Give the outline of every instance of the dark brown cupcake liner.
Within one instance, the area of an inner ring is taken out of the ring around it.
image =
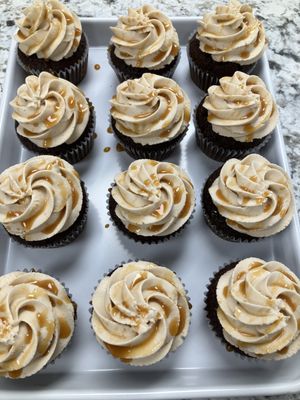
[[[89,46],[86,34],[82,32],[81,40],[77,50],[71,57],[56,61],[41,59],[39,59],[36,55],[26,56],[18,47],[16,57],[18,63],[26,73],[36,75],[38,76],[42,71],[46,71],[54,75],[67,80],[76,85],[80,83],[86,75],[88,63],[88,56]]]

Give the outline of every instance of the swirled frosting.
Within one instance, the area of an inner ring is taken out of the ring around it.
[[[251,7],[246,4],[242,5],[236,0],[230,0],[228,5],[223,5],[217,6],[214,13],[207,14],[199,22],[199,27],[197,31],[197,37],[200,42],[200,48],[202,51],[210,54],[213,60],[220,62],[233,62],[242,65],[246,65],[254,63],[261,57],[267,45],[267,42],[263,25],[253,14]]]
[[[81,185],[79,175],[69,163],[57,157],[51,156],[38,156],[6,169],[0,176],[0,222],[10,234],[19,236],[27,241],[37,241],[50,238],[57,234],[66,230],[75,222],[78,217],[82,207],[83,198]]]
[[[117,216],[122,222],[128,230],[142,236],[165,236],[177,231],[187,222],[193,211],[195,204],[195,195],[193,186],[187,174],[179,167],[174,164],[167,162],[158,162],[153,160],[139,159],[130,164],[128,170],[119,174],[115,179],[115,184],[112,189],[112,195],[117,204],[115,211]]]
[[[0,376],[15,378],[24,378],[36,373],[60,354],[68,344],[73,334],[74,328],[74,306],[63,286],[55,279],[45,274],[36,272],[12,272],[0,277]]]
[[[116,122],[116,128],[123,134],[129,137],[135,142],[144,145],[150,145],[165,142],[175,138],[181,134],[187,127],[190,119],[190,113],[191,105],[189,99],[185,93],[174,80],[154,74],[146,73],[140,78],[123,82],[117,88],[116,94],[111,101],[112,107],[111,114]]]
[[[59,61],[65,58],[71,57],[76,51],[79,45],[81,39],[82,31],[81,23],[78,17],[61,3],[57,0],[35,0],[35,2],[24,10],[24,17],[16,21],[18,28],[15,38],[19,45],[19,49],[28,56],[35,55],[39,58],[55,61]]]
[[[131,365],[142,366],[154,364],[164,358],[169,352],[174,351],[180,346],[188,333],[190,317],[189,307],[185,291],[180,281],[173,272],[167,268],[143,261],[129,262],[116,269],[110,276],[106,276],[97,287],[92,299],[92,325],[98,341],[114,356]]]
[[[115,48],[115,54],[118,58],[123,60],[126,64],[138,68],[147,68],[153,70],[162,68],[172,62],[178,54],[180,49],[178,35],[169,18],[164,15],[163,13],[149,5],[144,5],[140,8],[135,9],[129,8],[128,12],[128,16],[121,16],[118,20],[117,27],[111,27],[113,34],[111,41]]]
[[[299,333],[300,319],[300,282],[296,275],[284,265],[275,261],[266,262],[257,258],[248,258],[241,261],[231,270],[223,274],[220,278],[217,286],[218,318],[222,326],[225,339],[230,343],[245,353],[253,357],[278,360],[292,356],[300,349],[300,337]]]
[[[212,128],[214,132],[222,136],[229,137],[241,142],[250,142],[256,139],[260,139],[266,136],[273,131],[278,120],[278,114],[276,105],[271,95],[266,88],[264,83],[258,76],[250,75],[238,71],[231,77],[224,77],[220,79],[218,86],[211,86],[208,90],[208,94],[202,106],[208,110],[208,121],[212,124]]]
[[[12,116],[18,123],[17,132],[22,136],[28,139],[39,147],[52,148],[64,144],[71,144],[78,140],[84,131],[89,120],[90,112],[88,102],[80,90],[74,85],[68,81],[54,76],[47,72],[42,72],[38,77],[32,75],[27,77],[24,84],[18,88],[17,95],[10,104],[14,110]]]
[[[222,216],[226,219],[226,223],[233,229],[239,232],[247,234],[254,237],[264,237],[273,235],[281,231],[287,227],[292,219],[294,211],[294,201],[291,181],[287,174],[280,166],[271,163],[263,157],[257,154],[250,154],[242,160],[234,159],[228,160],[223,166],[218,177],[209,189],[209,192],[213,202]]]

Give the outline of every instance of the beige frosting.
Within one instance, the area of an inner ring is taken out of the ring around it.
[[[32,75],[27,77],[24,84],[19,87],[16,97],[10,103],[13,109],[12,117],[18,122],[17,132],[22,136],[28,139],[39,147],[52,148],[64,144],[72,144],[81,136],[85,129],[89,120],[90,112],[88,103],[82,92],[74,85],[68,81],[54,76],[47,72],[42,72],[38,77]]]
[[[276,105],[271,95],[268,91],[264,83],[258,76],[250,75],[238,71],[231,77],[224,77],[220,79],[218,86],[211,86],[208,90],[208,94],[202,106],[208,110],[208,121],[212,124],[212,128],[214,132],[222,136],[229,137],[241,142],[250,142],[256,139],[260,139],[266,136],[273,131],[278,120],[278,114]]]
[[[140,78],[123,82],[117,88],[116,94],[111,101],[112,107],[111,114],[116,122],[116,128],[123,134],[129,137],[135,142],[144,145],[150,145],[169,141],[177,137],[185,130],[189,123],[190,119],[191,104],[189,99],[185,93],[174,80],[154,74],[146,73]]]
[[[66,230],[75,222],[78,217],[82,207],[83,198],[81,185],[79,176],[75,169],[67,162],[57,157],[49,156],[38,156],[6,169],[0,176],[0,222],[10,234],[19,236],[27,241],[37,241],[50,238],[57,234]]]
[[[246,4],[242,5],[236,0],[230,0],[228,5],[223,5],[217,6],[214,13],[207,14],[199,22],[199,27],[197,31],[197,37],[200,42],[200,49],[204,52],[209,53],[216,62],[232,62],[244,65],[255,63],[262,55],[267,46],[267,42],[263,25],[253,14],[251,7]]]
[[[292,184],[287,174],[280,166],[271,163],[263,157],[257,154],[250,154],[242,160],[234,159],[228,160],[223,166],[219,176],[213,183],[209,190],[210,195],[220,214],[226,218],[226,223],[233,229],[239,232],[247,234],[254,237],[264,237],[273,235],[281,231],[287,227],[291,221],[294,213],[294,202]]]
[[[217,298],[218,304],[217,315],[222,326],[225,339],[248,355],[259,358],[277,360],[289,357],[296,353],[300,348],[300,337],[299,333],[300,319],[300,281],[294,273],[281,263],[274,261],[266,262],[260,259],[251,257],[240,261],[235,268],[225,273],[220,277],[217,287]]]
[[[195,195],[193,186],[188,176],[181,168],[174,164],[167,162],[158,162],[153,160],[139,159],[130,164],[128,170],[119,174],[115,179],[115,184],[111,193],[117,204],[115,211],[118,217],[128,230],[141,236],[165,236],[177,231],[187,222],[193,211],[195,204]]]
[[[189,307],[184,289],[180,281],[173,272],[166,268],[145,261],[129,262],[116,269],[111,275],[104,278],[97,287],[92,299],[93,312],[92,317],[92,325],[98,341],[114,356],[131,365],[142,366],[154,364],[164,358],[169,352],[174,351],[180,346],[188,333],[190,317]]]
[[[146,68],[155,70],[160,69],[172,62],[178,54],[180,49],[179,41],[177,33],[168,17],[158,10],[149,5],[144,5],[140,8],[135,9],[129,8],[128,12],[128,16],[123,16],[119,18],[116,27],[111,27],[113,34],[111,41],[115,47],[115,54],[118,58],[123,60],[128,65],[139,68]]]
[[[73,334],[74,328],[74,307],[64,287],[55,279],[43,273],[31,272],[12,272],[0,277],[0,376],[15,378],[24,378],[34,374],[40,370],[47,364],[53,360],[62,352],[69,342]]]
[[[35,2],[24,10],[24,17],[16,21],[18,28],[15,38],[19,45],[19,49],[28,56],[35,55],[39,58],[55,61],[59,61],[65,58],[71,57],[76,51],[79,45],[81,39],[82,31],[81,23],[78,17],[61,3],[57,0],[35,0]]]

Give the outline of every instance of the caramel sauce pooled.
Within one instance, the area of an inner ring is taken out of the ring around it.
[[[299,331],[300,329],[300,320],[297,321],[297,327]]]
[[[88,106],[84,107],[83,103],[77,102],[78,110],[77,108],[78,112],[77,121],[78,124],[82,123],[84,116],[85,112],[88,110]]]
[[[177,333],[177,336],[181,334],[185,326],[186,322],[186,314],[185,310],[182,306],[178,306],[179,310],[180,318],[179,325]]]
[[[36,134],[30,131],[25,128],[23,128],[23,130],[24,134],[31,137],[36,135]]]
[[[228,202],[227,199],[223,194],[219,188],[216,192],[216,195],[218,199],[226,203]]]
[[[45,279],[45,280],[36,281],[28,282],[35,285],[48,291],[49,291],[55,295],[59,294],[58,293],[58,289],[54,282],[53,281],[49,279]]]
[[[169,130],[171,129],[167,129],[167,130],[160,133],[159,136],[163,138],[166,137],[168,137],[171,131]]]
[[[59,91],[59,94],[63,97],[64,97],[66,93],[64,89],[63,89]]]
[[[266,201],[268,202],[264,205],[263,210],[264,212],[268,212],[270,209],[272,205],[272,202]]]
[[[236,279],[237,281],[244,277],[245,276],[245,272],[241,272],[237,275]]]
[[[181,192],[180,187],[176,187],[174,188],[173,189],[174,203],[176,204],[180,203],[182,196],[182,190]]]
[[[154,62],[158,62],[162,60],[165,56],[168,53],[166,52],[159,51],[157,55],[154,57],[152,61]]]
[[[253,133],[255,131],[255,127],[252,126],[254,125],[248,124],[244,126],[244,131],[249,134]],[[250,141],[249,139],[248,141]]]
[[[69,337],[71,333],[71,329],[69,325],[68,324],[65,319],[61,318],[59,318],[60,331],[59,335],[60,339],[65,339]]]
[[[154,160],[150,160],[148,161],[149,165],[154,166],[155,166],[159,163],[158,162]]]
[[[15,379],[20,377],[22,373],[22,370],[24,369],[20,369],[18,370],[10,371],[8,374],[10,378]]]
[[[6,308],[4,304],[0,304],[0,312],[4,312]]]
[[[141,229],[137,226],[132,224],[129,224],[127,228],[130,232],[138,234],[139,233]]]
[[[44,139],[43,143],[43,147],[45,148],[49,148],[51,144],[52,141],[51,138],[47,138],[49,139]]]
[[[54,114],[49,115],[44,122],[45,126],[46,124],[47,129],[51,128],[52,127],[57,123],[59,117],[56,113],[52,113]]]
[[[170,112],[171,111],[171,107],[169,105],[166,110],[165,109],[165,113],[164,111],[160,117],[161,120],[165,119]]]
[[[81,30],[79,28],[75,28],[75,36],[80,36],[81,34]]]
[[[142,273],[137,274],[136,278],[133,280],[130,286],[130,290],[131,289],[135,286],[140,282],[146,279],[147,277],[147,273],[144,271],[140,272]]]
[[[151,214],[153,217],[158,218],[162,216],[165,211],[167,207],[167,202],[163,202],[158,209],[154,210]]]
[[[31,342],[32,336],[32,330],[33,329],[29,328],[26,335],[25,336],[25,344],[29,344]]]
[[[240,57],[244,59],[245,59],[249,58],[250,54],[250,52],[248,51],[244,51],[240,53]]]
[[[17,34],[17,35],[21,40],[25,40],[27,37],[19,30]]]
[[[207,118],[208,123],[209,122],[213,122],[212,121],[214,118],[212,114],[209,114]]]
[[[257,182],[257,177],[255,176],[251,176],[249,179],[253,182],[257,183],[255,182]]]
[[[102,150],[106,153],[107,153],[112,149],[110,147],[106,147]]]
[[[190,120],[190,113],[189,109],[185,108],[184,111],[184,119],[185,123],[188,123]]]
[[[63,209],[62,209],[59,214],[57,219],[51,224],[46,227],[42,230],[42,233],[47,234],[51,234],[59,224],[64,214],[65,210]]]
[[[191,206],[191,202],[190,195],[191,194],[187,193],[186,200],[185,204],[179,215],[179,218],[185,218],[188,214],[190,210]]]
[[[33,312],[35,311],[35,307],[33,305],[29,304],[27,305],[26,305],[22,307],[22,311],[26,311]]]
[[[283,199],[280,197],[279,196],[278,201],[276,207],[274,211],[273,215],[277,215],[281,212],[283,203]]]
[[[170,335],[174,337],[178,335],[177,334],[179,329],[179,322],[178,318],[173,318],[175,319],[172,319],[170,323],[169,330]]]
[[[205,44],[204,47],[204,52],[213,52],[217,50],[218,49],[216,49],[212,47],[207,44]]]
[[[72,17],[67,15],[65,15],[67,25],[69,25],[74,22]]]
[[[162,225],[152,225],[148,228],[149,230],[150,231],[154,233],[157,233],[158,232],[163,228],[164,224],[160,224]]]
[[[10,211],[6,213],[6,218],[16,218],[20,216],[22,214],[19,212],[14,211]]]
[[[288,350],[289,350],[289,346],[285,346],[284,348],[276,352],[281,355],[287,354]]]
[[[171,308],[166,304],[157,300],[156,301],[161,307],[163,311],[166,318],[168,318],[168,316],[169,316],[171,312]]]
[[[246,282],[244,281],[243,280],[240,284],[239,288],[240,288],[241,293],[245,296],[246,296]]]
[[[226,299],[228,296],[228,286],[225,286],[223,290],[223,294]]]
[[[259,116],[262,116],[264,113],[266,109],[267,104],[266,103],[264,98],[261,98],[261,107],[259,112]]]
[[[26,231],[28,232],[31,228],[35,221],[44,211],[46,207],[47,203],[45,201],[44,204],[43,204],[38,212],[30,217],[24,221],[22,221],[22,225],[25,230]]]
[[[73,96],[70,96],[68,99],[68,104],[71,109],[73,109],[75,106],[75,100]]]
[[[78,202],[79,196],[79,195],[76,190],[71,180],[69,179],[67,179],[68,182],[71,188],[72,200],[72,208],[73,210],[76,206]]]
[[[174,57],[176,57],[178,55],[179,51],[179,46],[175,43],[173,43],[172,49],[170,55]]]

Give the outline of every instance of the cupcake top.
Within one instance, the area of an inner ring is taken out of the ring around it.
[[[238,71],[231,77],[225,77],[221,78],[218,85],[211,86],[208,90],[208,94],[202,106],[208,110],[208,120],[212,125],[213,131],[219,135],[232,138],[240,142],[250,142],[256,139],[260,139],[266,136],[273,131],[278,120],[278,114],[276,105],[271,95],[267,89],[264,83],[258,76],[250,75]]]
[[[116,123],[116,127],[122,134],[131,138],[135,143],[139,143],[143,145],[149,145],[166,142],[175,138],[185,130],[189,123],[191,106],[190,101],[186,94],[174,80],[149,73],[144,73],[141,78],[123,82],[117,88],[116,94],[111,101],[112,106],[111,110],[111,114]]]
[[[128,65],[137,68],[146,68],[154,70],[162,68],[172,62],[179,53],[180,47],[177,33],[169,18],[165,16],[162,12],[149,5],[144,5],[138,9],[129,8],[128,12],[128,16],[121,16],[118,20],[117,27],[111,27],[113,34],[111,41],[115,48],[114,52],[117,57],[122,60]]]
[[[112,189],[111,194],[117,205],[115,211],[117,216],[129,231],[141,236],[167,236],[177,231],[187,222],[193,211],[195,204],[195,195],[193,186],[187,174],[177,165],[167,162],[158,162],[153,160],[139,159],[130,164],[128,170],[117,175],[115,179],[115,184]]]
[[[65,231],[75,222],[78,217],[82,207],[83,197],[79,175],[72,165],[65,161],[57,157],[51,156],[38,156],[6,169],[0,176],[0,222],[10,234],[19,236],[27,241],[38,241],[50,238],[57,234]]]
[[[284,265],[275,261],[266,262],[254,257],[242,260],[231,270],[221,276],[217,285],[217,300],[218,304],[217,315],[222,326],[225,339],[243,352],[253,357],[274,360],[284,359],[293,355],[300,349],[299,323],[300,319],[300,282],[296,275]]]
[[[19,45],[19,49],[27,56],[35,55],[39,58],[55,61],[59,61],[65,58],[71,57],[76,51],[81,40],[82,30],[81,23],[78,17],[61,3],[57,0],[35,0],[35,2],[24,10],[24,17],[16,21],[18,28],[15,38]]]
[[[65,289],[57,280],[45,274],[37,272],[12,272],[0,277],[0,376],[15,378],[24,378],[36,373],[60,354],[68,344],[73,334],[75,313],[74,306]]]
[[[89,105],[83,93],[74,85],[68,81],[54,76],[47,72],[43,72],[38,76],[29,76],[25,78],[25,83],[18,88],[17,95],[10,103],[13,109],[12,117],[18,122],[17,130],[18,134],[28,139],[36,145],[42,148],[52,148],[64,144],[71,144],[78,140],[84,131],[88,123],[90,114]]]
[[[253,14],[252,8],[246,4],[242,5],[236,0],[230,0],[228,4],[217,6],[214,13],[204,15],[203,19],[199,21],[199,26],[197,32],[197,37],[200,42],[200,47],[201,51],[210,54],[213,60],[219,62],[230,62],[237,63],[241,65],[248,65],[256,62],[262,55],[267,45],[267,41],[263,25]]]
[[[98,341],[114,356],[131,365],[142,366],[154,364],[164,358],[169,352],[174,351],[180,346],[188,333],[190,318],[189,306],[182,283],[170,269],[144,261],[138,261],[124,264],[102,280],[96,289],[92,299],[92,325]]]
[[[287,174],[280,166],[271,163],[263,157],[257,154],[251,154],[241,160],[235,159],[231,159],[226,162],[221,169],[219,177],[215,180],[209,190],[212,200],[219,212],[226,220],[227,225],[239,232],[255,237],[264,237],[273,235],[281,231],[287,227],[291,221],[294,213],[294,201],[291,181]]]

